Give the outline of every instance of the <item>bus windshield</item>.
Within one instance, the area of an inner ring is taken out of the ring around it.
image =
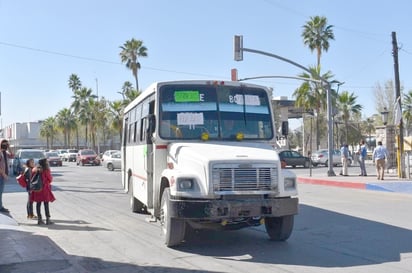
[[[269,140],[273,138],[273,128],[270,109],[270,101],[265,90],[257,87],[239,86],[227,86],[174,84],[161,86],[159,90],[159,133],[161,138],[173,140],[174,139],[201,139],[206,133],[207,139],[230,140],[239,139],[239,134],[243,140]]]

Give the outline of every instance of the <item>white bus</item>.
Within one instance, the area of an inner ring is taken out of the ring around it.
[[[160,221],[166,245],[170,247],[181,243],[190,230],[203,229],[236,229],[264,224],[270,240],[287,240],[292,232],[294,215],[298,213],[298,205],[296,176],[291,172],[282,168],[278,155],[271,145],[276,139],[274,121],[269,93],[265,87],[237,82],[209,81],[172,81],[152,84],[124,109],[122,145],[122,181],[125,191],[129,193],[132,212],[149,212],[153,219]]]

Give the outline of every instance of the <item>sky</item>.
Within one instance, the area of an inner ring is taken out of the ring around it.
[[[1,128],[13,123],[39,121],[55,115],[64,108],[71,107],[73,93],[68,86],[70,74],[77,74],[84,87],[91,88],[96,95],[111,100],[118,100],[122,98],[119,93],[125,81],[135,82],[131,72],[121,63],[119,55],[121,45],[132,38],[142,40],[148,51],[148,56],[140,59],[139,89],[145,89],[151,82],[161,81],[195,79],[229,80],[232,67],[238,69],[238,77],[243,78],[259,76],[296,76],[304,72],[299,68],[274,58],[246,52],[241,62],[233,61],[233,35],[243,35],[243,47],[268,52],[291,60],[305,67],[316,65],[316,53],[311,51],[302,43],[302,26],[313,16],[325,16],[333,27],[335,40],[331,41],[329,50],[321,55],[322,72],[331,71],[335,79],[343,83],[338,91],[349,91],[357,96],[357,102],[363,106],[363,114],[365,118],[377,113],[374,92],[376,86],[394,79],[394,65],[392,53],[392,32],[396,32],[399,48],[400,82],[406,91],[412,90],[412,35],[409,21],[411,16],[412,4],[409,0],[379,1],[373,0],[313,0],[307,1],[283,0],[175,0],[72,0],[68,1],[38,0],[0,0],[0,60]],[[275,97],[286,96],[291,100],[294,91],[302,83],[297,80],[273,78],[247,81],[273,88]],[[290,123],[296,126],[301,121],[297,120]]]

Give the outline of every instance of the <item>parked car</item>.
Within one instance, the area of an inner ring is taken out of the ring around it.
[[[46,152],[45,154],[48,162],[49,164],[49,166],[62,166],[62,160],[59,155],[58,152]]]
[[[279,152],[279,154],[280,160],[286,163],[286,166],[291,166],[294,168],[297,166],[302,166],[306,168],[310,168],[311,161],[309,157],[304,156],[298,152],[297,151],[289,150],[283,150]]]
[[[65,149],[58,149],[56,150],[59,156],[62,160],[63,162],[66,152],[67,154],[67,150]]]
[[[46,158],[46,156],[43,150],[35,149],[19,149],[16,153],[13,160],[13,171],[14,175],[17,175],[24,171],[24,164],[25,166],[27,160],[30,159],[34,159],[36,165],[40,159],[45,158]]]
[[[68,148],[67,153],[64,154],[64,161],[72,162],[76,162],[77,154],[78,154],[78,150],[76,149],[69,149]]]
[[[103,163],[109,158],[110,158],[111,155],[115,153],[120,152],[119,150],[108,150],[104,152],[101,158],[102,163]],[[103,164],[104,166],[107,164]]]
[[[94,150],[88,149],[81,149],[83,150],[79,150],[77,154],[77,160],[76,158],[77,165],[83,165],[81,166],[88,165],[96,165],[96,166],[101,164],[100,159]]]
[[[313,166],[321,165],[328,166],[328,149],[322,149],[313,153],[311,157]],[[340,150],[335,149],[332,154],[333,166],[338,166],[342,165],[341,162],[341,154]],[[348,161],[348,166],[351,166],[353,160],[351,156],[349,156]]]
[[[111,154],[110,154],[103,163],[104,166],[107,167],[108,170],[113,171],[116,169],[121,169],[121,154],[120,152],[116,152]]]

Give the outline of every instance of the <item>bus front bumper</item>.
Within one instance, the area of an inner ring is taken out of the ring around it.
[[[170,207],[169,215],[174,218],[195,219],[219,219],[245,217],[277,217],[289,215],[294,215],[298,213],[298,198],[278,198],[276,199],[224,200],[170,200]]]

